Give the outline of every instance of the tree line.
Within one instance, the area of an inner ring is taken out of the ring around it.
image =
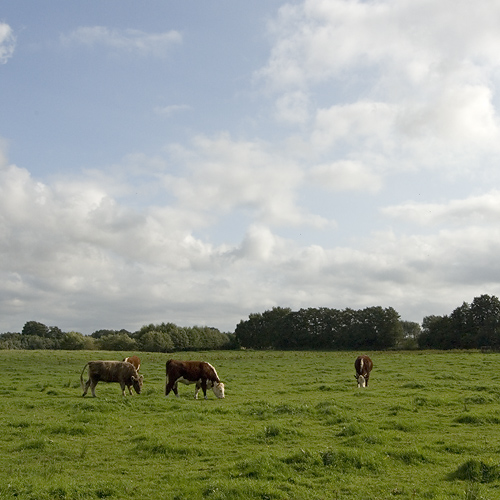
[[[347,309],[341,310],[326,308],[311,308],[294,311],[288,308],[277,307],[263,313],[250,314],[249,319],[238,324],[235,331],[236,342],[244,348],[292,350],[308,349],[321,350],[381,350],[399,347],[403,347],[410,337],[406,333],[419,324],[401,321],[399,315],[393,308],[371,307],[360,310]]]
[[[310,308],[293,311],[289,308],[275,307],[262,313],[251,313],[248,319],[239,322],[234,333],[224,333],[213,327],[180,327],[172,323],[150,324],[133,333],[123,330],[97,330],[88,337],[78,332],[63,332],[57,326],[50,327],[35,321],[27,321],[21,333],[0,333],[0,349],[62,349],[66,350],[87,349],[126,351],[169,352],[188,350],[209,350],[242,348],[292,350],[376,350],[399,349],[478,349],[487,346],[500,351],[500,301],[496,296],[482,295],[473,299],[471,305],[465,302],[448,315],[424,317],[422,324],[401,320],[400,315],[393,308],[369,307],[362,310],[322,308]]]
[[[418,346],[423,349],[477,349],[487,346],[495,350],[500,350],[500,301],[496,296],[482,295],[473,299],[471,305],[465,302],[460,306],[454,309],[449,315],[437,316],[428,316],[423,319],[422,331],[418,338]]]
[[[5,333],[0,335],[0,349],[35,349],[90,350],[134,351],[157,352],[169,352],[187,350],[197,350],[226,349],[234,347],[234,335],[221,332],[217,328],[207,327],[180,327],[172,323],[150,324],[133,333],[123,330],[97,330],[88,337],[78,332],[64,332],[56,326],[49,327],[37,321],[28,321],[24,326],[21,333]]]

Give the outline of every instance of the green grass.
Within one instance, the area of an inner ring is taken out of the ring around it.
[[[219,500],[226,499],[327,500],[448,499],[475,500],[500,498],[500,392],[497,354],[472,352],[369,352],[375,364],[368,389],[356,389],[353,364],[356,353],[230,351],[226,352],[180,353],[177,358],[210,360],[226,384],[226,398],[218,401],[211,391],[208,400],[194,400],[194,386],[179,386],[180,398],[164,396],[166,354],[142,353],[141,371],[145,378],[143,394],[123,397],[118,384],[97,384],[97,398],[82,398],[79,377],[84,364],[90,359],[122,359],[126,352],[0,351],[0,497],[23,500],[82,499],[154,499]]]

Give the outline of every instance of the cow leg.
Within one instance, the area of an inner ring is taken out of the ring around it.
[[[199,389],[200,391],[201,386],[202,385],[198,382],[197,381],[195,388],[195,394],[194,399],[198,399]]]
[[[172,382],[169,377],[165,390],[165,396],[168,396],[171,390],[173,390],[174,394],[178,397],[177,384],[176,382]]]
[[[207,381],[206,379],[202,379],[201,383],[201,387],[203,391],[204,397],[204,399],[207,399]]]
[[[122,392],[122,396],[126,397],[125,396],[125,390],[126,384],[124,382],[120,382],[120,384]]]
[[[84,393],[83,391],[82,397],[86,396],[87,393],[91,382],[90,379],[88,379],[85,384],[84,387]]]
[[[96,384],[97,386],[97,381],[91,380],[90,385],[91,392],[93,397],[96,397],[95,390]]]
[[[127,385],[129,392],[129,393],[132,397],[132,394],[133,396],[130,384],[128,387]]]

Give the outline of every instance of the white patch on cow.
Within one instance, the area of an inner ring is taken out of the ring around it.
[[[219,378],[217,373],[215,369],[211,364],[207,362],[207,364],[213,371],[216,377]]]
[[[178,379],[177,379],[176,383],[180,382],[186,385],[190,385],[196,383],[201,383],[201,379],[197,381],[191,381],[186,379],[182,377]]]
[[[224,383],[221,382],[219,383],[216,382],[212,387],[213,391],[217,398],[221,399],[225,397],[224,391],[225,387],[224,388]]]
[[[358,381],[357,387],[360,388],[365,388],[366,386],[366,381],[364,376],[363,375],[359,375],[357,378],[357,383]]]

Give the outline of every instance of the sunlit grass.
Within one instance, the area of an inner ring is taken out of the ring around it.
[[[179,386],[180,398],[163,396],[165,364],[170,355],[143,353],[141,371],[145,377],[143,394],[123,397],[117,384],[97,384],[97,398],[81,397],[79,375],[84,364],[97,355],[90,352],[0,351],[0,388],[0,498],[34,499],[295,499],[500,499],[500,432],[500,391],[495,370],[499,355],[463,352],[396,352],[370,353],[375,365],[368,389],[357,389],[353,374],[354,353],[233,351],[177,354],[182,359],[205,359],[213,364],[226,385],[226,399],[219,400],[210,392],[208,400],[194,400],[194,386]],[[129,353],[98,352],[99,358],[118,359]]]

